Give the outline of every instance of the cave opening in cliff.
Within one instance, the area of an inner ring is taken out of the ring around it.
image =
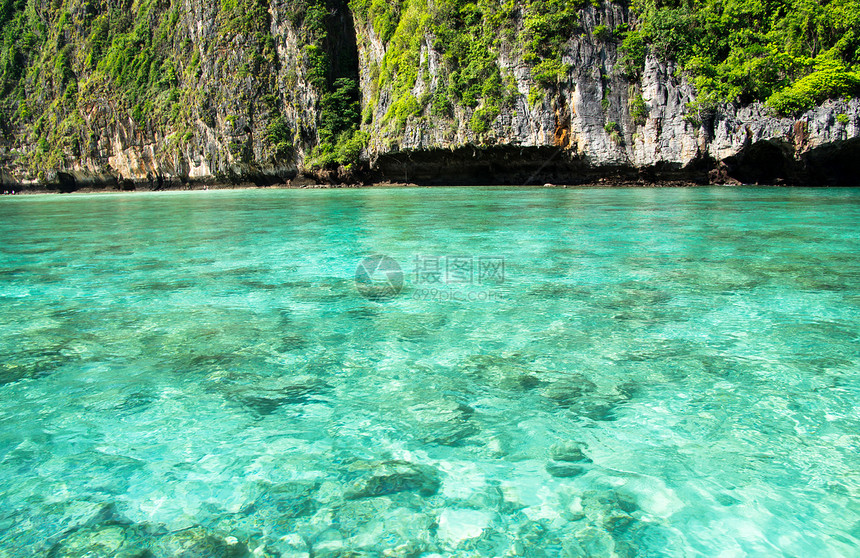
[[[744,183],[753,184],[771,184],[780,183],[793,177],[795,165],[790,146],[786,144],[769,141],[759,141],[750,146],[740,159],[732,173],[733,177]]]
[[[860,137],[811,150],[806,156],[807,170],[810,180],[823,185],[848,186],[860,186],[860,173],[858,173],[858,161],[860,161]]]

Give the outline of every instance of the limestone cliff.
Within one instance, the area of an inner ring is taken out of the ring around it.
[[[830,101],[796,118],[778,117],[762,105],[724,105],[704,113],[690,110],[696,92],[675,70],[674,63],[648,56],[644,69],[633,76],[625,70],[616,31],[635,25],[628,7],[612,3],[583,7],[569,37],[558,47],[562,70],[554,80],[541,79],[515,37],[524,32],[523,15],[513,12],[506,33],[492,50],[492,72],[475,79],[497,80],[500,96],[491,103],[489,94],[469,100],[448,93],[460,72],[442,40],[416,11],[413,28],[399,30],[410,42],[408,49],[397,43],[398,35],[382,38],[366,13],[355,13],[345,2],[327,1],[315,16],[313,2],[284,0],[223,0],[219,5],[191,0],[138,1],[121,5],[65,0],[62,9],[31,14],[43,31],[47,51],[25,59],[18,81],[4,91],[0,159],[3,182],[24,185],[53,184],[69,190],[89,184],[120,188],[176,186],[191,181],[246,181],[278,184],[302,175],[322,180],[389,180],[428,183],[579,183],[607,177],[649,181],[663,179],[721,183],[728,182],[858,184],[856,162],[860,153],[860,99]],[[326,122],[322,109],[339,97],[333,85],[346,78],[358,81],[361,107],[358,131]],[[358,163],[345,167],[323,161],[319,145],[328,139],[358,145]],[[104,17],[112,27],[123,9],[134,16],[118,27],[126,44],[113,35],[97,61],[86,56]],[[411,79],[402,79],[407,68],[395,58],[411,52],[416,58]],[[127,76],[130,68],[150,80]],[[409,14],[402,14],[399,26],[409,25]],[[69,68],[56,71],[61,56]]]
[[[450,118],[434,118],[428,109],[409,119],[402,130],[384,123],[393,92],[377,93],[379,100],[368,128],[372,137],[368,150],[369,159],[387,175],[403,180],[449,182],[456,173],[465,173],[464,180],[514,183],[542,181],[578,183],[606,176],[652,180],[658,178],[720,183],[731,182],[857,184],[860,149],[860,99],[831,101],[796,118],[780,118],[761,104],[740,107],[728,104],[702,115],[687,109],[696,98],[694,89],[682,78],[677,77],[674,64],[649,56],[641,76],[631,80],[622,69],[618,41],[598,37],[601,27],[611,29],[631,24],[629,11],[623,7],[608,3],[582,9],[579,32],[564,45],[563,61],[571,68],[564,79],[531,104],[528,97],[538,86],[523,60],[504,48],[499,59],[503,74],[514,76],[516,92],[486,133],[476,133],[467,125],[477,110],[456,105]],[[366,70],[382,63],[387,49],[370,27],[359,29],[363,91],[373,91],[373,76]],[[432,96],[439,85],[432,70],[441,66],[440,53],[431,48],[435,38],[428,36],[423,39],[421,56],[430,70],[427,79],[418,79],[412,93],[417,98]]]

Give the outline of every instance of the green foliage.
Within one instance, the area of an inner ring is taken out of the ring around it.
[[[382,121],[383,126],[391,122],[395,130],[402,130],[408,120],[423,115],[429,104],[429,113],[438,118],[451,118],[455,104],[482,111],[476,122],[498,113],[505,100],[504,78],[497,63],[499,33],[512,27],[516,6],[512,0],[500,3],[487,0],[472,2],[461,0],[439,0],[429,4],[426,0],[398,0],[386,3],[367,0],[353,0],[351,5],[360,19],[372,22],[374,30],[389,44],[378,75],[373,103],[378,100],[378,92],[384,90],[392,91],[392,101]],[[417,98],[413,92],[419,79],[429,80],[428,67],[421,65],[421,50],[428,38],[434,38],[433,48],[442,54],[443,63],[436,79],[437,87],[430,93]]]
[[[521,50],[536,83],[543,88],[552,88],[568,79],[570,68],[562,62],[563,47],[579,24],[579,12],[586,4],[586,0],[529,0],[522,2],[510,0],[397,0],[352,0],[350,4],[358,19],[373,26],[374,31],[388,44],[374,89],[376,103],[380,91],[391,92],[391,104],[382,121],[383,125],[391,124],[394,131],[401,130],[408,119],[428,113],[437,119],[453,118],[455,106],[472,109],[468,125],[477,136],[488,132],[503,108],[515,98],[516,82],[502,71],[498,62],[503,45],[515,44]],[[416,100],[414,92],[421,78],[426,84],[430,77],[422,66],[421,51],[428,46],[441,53],[443,63],[434,79],[436,86],[431,92]],[[530,95],[530,102],[537,103],[543,95],[535,89]]]
[[[389,109],[383,120],[385,122],[393,119],[395,121],[397,130],[402,131],[405,127],[407,121],[410,117],[418,115],[422,110],[416,98],[411,93],[408,93],[396,99]]]
[[[768,99],[767,104],[783,114],[798,113],[809,109],[829,98],[844,96],[860,96],[860,72],[851,72],[842,64],[836,61],[830,60],[817,63],[812,73],[800,79],[789,86],[775,93]]]
[[[527,62],[536,62],[541,59],[559,59],[561,52],[561,47],[572,35],[579,23],[579,10],[585,6],[585,2],[565,0],[531,0],[525,3],[523,24],[525,29],[524,39],[524,57]]]
[[[480,108],[474,112],[470,120],[470,129],[476,134],[481,135],[487,133],[490,129],[494,120],[498,117],[500,110],[498,106],[494,105],[488,105],[490,106]]]
[[[356,161],[366,141],[358,130],[362,120],[361,107],[361,94],[355,73],[356,61],[349,61],[347,56],[332,57],[332,45],[329,40],[328,33],[329,26],[334,23],[337,16],[335,2],[327,0],[306,0],[299,5],[303,8],[295,12],[295,24],[300,24],[302,45],[308,73],[308,80],[321,96],[318,111],[318,143],[311,156],[311,166],[317,168],[341,164],[347,165]],[[362,0],[353,2],[352,7],[360,17],[365,17],[374,10],[385,9],[384,5]],[[287,145],[286,141],[273,143]]]
[[[724,101],[750,102],[767,100],[769,105],[784,114],[805,110],[830,97],[857,94],[856,79],[860,64],[860,3],[855,0],[833,0],[828,2],[816,0],[645,0],[636,6],[640,22],[639,28],[626,32],[622,46],[627,73],[635,75],[641,70],[648,50],[661,57],[674,58],[691,77],[699,92],[699,105],[707,108]]]
[[[240,49],[249,74],[268,76],[265,65],[274,59],[274,44],[269,33],[268,3],[263,0],[223,0],[216,3],[214,34],[205,45],[193,43],[179,18],[186,7],[180,0],[137,0],[130,4],[88,0],[0,0],[0,113],[15,132],[15,141],[39,145],[23,161],[35,176],[54,170],[83,155],[91,155],[98,145],[96,131],[112,120],[133,120],[142,128],[171,130],[162,148],[179,148],[181,143],[194,137],[188,128],[197,116],[214,127],[214,115],[235,82],[222,77],[215,97],[197,91],[197,80],[201,77],[200,55],[203,51],[210,59],[214,49]],[[271,80],[259,79],[258,91],[250,93],[246,103],[252,113],[255,98],[265,92]],[[95,107],[108,108],[93,119],[83,117],[84,111],[91,113]]]
[[[604,42],[612,40],[615,38],[613,32],[610,28],[605,25],[600,24],[596,26],[593,31],[593,36],[597,39]]]
[[[648,113],[648,108],[640,92],[629,97],[629,103],[630,115],[636,125],[644,125],[647,119]]]
[[[620,132],[621,132],[619,125],[613,121],[608,121],[604,126],[605,131],[613,142],[619,145],[623,144],[623,139]]]
[[[569,73],[570,67],[561,61],[562,47],[570,38],[579,24],[579,10],[586,6],[584,1],[570,0],[531,0],[524,4],[523,33],[521,39],[523,47],[523,57],[526,62],[533,65],[531,72],[536,82],[545,87],[551,87],[563,82]]]
[[[446,90],[439,89],[432,99],[431,115],[438,117],[449,117],[454,113],[452,112],[453,108]]]
[[[283,116],[278,113],[271,118],[266,129],[266,141],[273,151],[275,159],[282,159],[292,154],[293,150],[293,146],[292,141],[293,133]]]
[[[495,105],[501,102],[503,88],[501,71],[497,63],[496,47],[500,28],[494,28],[491,22],[496,20],[497,12],[506,13],[510,6],[484,1],[475,3],[456,0],[445,0],[436,4],[436,10],[433,14],[433,32],[437,38],[435,47],[444,53],[445,69],[448,76],[448,98],[464,106],[475,108],[482,104]]]
[[[627,32],[624,36],[621,49],[622,53],[621,63],[625,74],[632,78],[637,79],[643,69],[648,51],[648,47],[645,38],[645,34],[639,30],[632,30]]]
[[[342,133],[357,127],[361,117],[360,110],[360,91],[356,81],[349,78],[340,78],[333,83],[330,89],[322,95],[319,120],[320,120],[319,135],[322,142],[331,141]]]
[[[358,161],[368,142],[368,135],[362,131],[353,129],[342,132],[334,142],[323,142],[315,147],[311,155],[310,168],[323,168],[342,165],[349,169]]]
[[[230,142],[228,145],[228,150],[233,157],[237,159],[241,159],[244,151],[244,147],[241,143],[235,142]]]
[[[375,32],[385,42],[390,41],[397,27],[400,17],[400,2],[390,2],[386,0],[353,0],[348,4],[355,14],[364,21],[371,23]]]
[[[850,120],[847,114],[843,113],[841,113],[836,116],[836,121],[840,123],[841,124],[846,125],[848,124]]]
[[[569,65],[563,63],[556,59],[547,59],[540,62],[531,70],[532,76],[537,83],[546,86],[556,85],[564,80],[570,71]]]
[[[368,135],[364,132],[356,130],[342,133],[337,144],[336,155],[337,162],[348,166],[359,160],[362,151],[366,148],[368,141]]]
[[[0,5],[0,33],[2,37],[2,47],[0,47],[0,94],[5,95],[13,89],[23,74],[29,49],[33,47],[34,37],[25,9],[26,5],[24,0],[1,0]]]

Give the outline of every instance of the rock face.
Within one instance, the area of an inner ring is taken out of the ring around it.
[[[649,57],[640,76],[631,79],[623,72],[619,41],[610,31],[632,23],[629,8],[608,2],[581,10],[578,31],[562,46],[562,60],[569,69],[565,78],[551,88],[537,84],[520,50],[502,41],[497,62],[513,92],[486,129],[477,132],[468,124],[482,107],[454,103],[448,116],[435,115],[428,100],[447,86],[438,74],[444,62],[436,36],[420,30],[422,71],[410,93],[424,104],[394,124],[390,116],[396,97],[395,84],[380,81],[378,69],[392,48],[341,1],[330,1],[325,47],[333,60],[357,58],[362,104],[361,130],[367,134],[361,173],[323,172],[312,170],[313,150],[319,143],[321,92],[312,85],[314,65],[301,18],[290,0],[268,0],[244,26],[221,5],[191,0],[168,2],[175,17],[169,42],[175,86],[154,99],[171,117],[143,120],[131,101],[111,88],[111,82],[73,55],[78,100],[72,107],[43,99],[43,105],[24,107],[10,95],[3,104],[5,136],[0,142],[0,180],[5,185],[37,187],[48,183],[66,192],[91,184],[121,189],[174,187],[191,181],[281,183],[301,175],[335,181],[347,178],[435,183],[577,184],[607,177],[643,181],[659,179],[710,182],[858,184],[854,163],[860,155],[860,99],[830,101],[796,118],[776,117],[763,105],[727,106],[702,114],[688,110],[696,91],[676,74],[674,64]],[[44,124],[39,111],[69,130],[60,148],[34,140]],[[66,45],[84,44],[89,28],[82,23],[63,30]],[[73,23],[91,17],[72,12]],[[164,22],[152,14],[151,28]],[[53,96],[59,100],[62,91],[54,87]]]

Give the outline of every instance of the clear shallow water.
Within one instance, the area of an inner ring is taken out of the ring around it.
[[[714,189],[643,190],[431,189],[401,190],[241,191],[0,199],[0,556],[171,556],[400,556],[856,556],[860,547],[860,232],[860,190]],[[353,278],[363,256],[384,253],[401,263],[405,278],[402,294],[387,303],[359,297]],[[448,255],[472,262],[472,283],[452,273],[441,289],[414,271],[432,271]],[[505,275],[479,278],[480,263],[503,259]]]

